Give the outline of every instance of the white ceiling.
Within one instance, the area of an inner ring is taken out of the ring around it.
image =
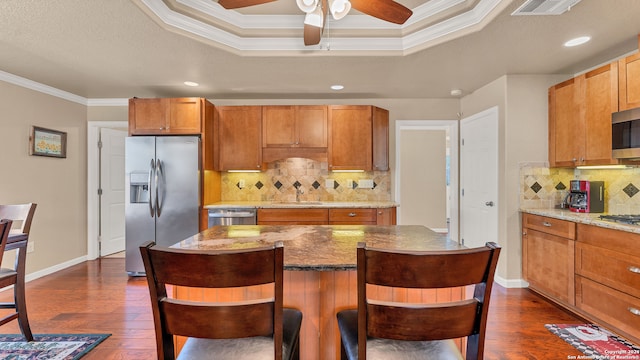
[[[329,23],[328,37],[318,47],[306,48],[302,45],[302,18],[293,0],[282,0],[237,11],[224,10],[232,15],[215,16],[189,6],[196,4],[220,7],[208,0],[59,0],[45,1],[1,0],[0,5],[0,70],[89,99],[168,96],[200,96],[214,99],[444,98],[450,97],[451,88],[461,89],[465,95],[505,74],[573,74],[637,50],[640,27],[640,0],[582,0],[569,11],[559,16],[510,16],[525,0],[466,0],[431,16],[423,10],[455,0],[397,1],[414,10],[416,16],[402,26],[392,26],[356,12],[339,21]],[[464,26],[452,32],[436,31],[461,18],[477,12],[483,7],[491,7],[477,23]],[[592,41],[580,47],[564,48],[561,43],[579,35],[591,35]],[[179,18],[184,26],[180,28],[153,12],[154,5],[166,8],[169,20]],[[385,42],[403,46],[393,49],[357,48],[358,44],[376,44]],[[338,83],[346,86],[342,92],[331,91],[328,86]],[[201,86],[189,89],[182,84],[186,80],[199,82]],[[415,34],[428,32],[433,36],[419,38]],[[224,42],[230,36],[235,47]],[[288,48],[277,48],[278,43],[286,43]]]

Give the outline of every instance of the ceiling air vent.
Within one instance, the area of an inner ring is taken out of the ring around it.
[[[582,0],[527,0],[525,3],[512,13],[512,15],[559,15],[565,12]]]

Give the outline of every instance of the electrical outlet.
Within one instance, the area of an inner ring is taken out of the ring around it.
[[[238,187],[241,189],[243,189],[245,186],[245,181],[244,179],[240,179],[238,183]]]
[[[348,179],[346,180],[347,184],[347,188],[352,189],[353,189],[353,181],[352,179]]]
[[[373,187],[373,180],[371,179],[360,179],[362,180],[358,180],[358,187],[361,188],[368,189],[372,189]]]
[[[34,251],[35,249],[35,242],[31,241],[29,243],[28,241],[27,248],[27,253],[30,253]]]

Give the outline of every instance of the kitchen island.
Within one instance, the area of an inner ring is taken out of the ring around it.
[[[251,248],[280,241],[284,242],[284,306],[297,308],[303,312],[300,356],[304,359],[340,359],[339,336],[335,314],[342,309],[357,307],[356,272],[356,246],[359,241],[373,247],[402,250],[452,250],[462,248],[457,242],[452,241],[445,235],[434,232],[424,226],[373,226],[351,225],[284,226],[241,225],[237,226],[215,226],[172,246],[176,248],[200,250]],[[394,300],[409,299],[415,302],[451,301],[462,298],[465,289],[412,290],[378,287],[376,293],[379,300]],[[233,290],[208,290],[181,288],[175,289],[175,296],[184,299],[252,299],[270,296],[269,286],[261,286],[252,291],[240,293]]]

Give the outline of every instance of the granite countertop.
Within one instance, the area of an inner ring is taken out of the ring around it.
[[[553,218],[591,225],[612,229],[636,233],[640,233],[640,225],[634,225],[602,220],[599,219],[600,215],[608,215],[601,213],[576,213],[566,209],[520,209],[521,212],[537,215],[545,216]]]
[[[238,225],[234,226],[215,226],[171,246],[175,248],[205,250],[224,250],[259,247],[279,241],[284,243],[284,269],[298,271],[335,271],[356,269],[356,253],[357,243],[364,241],[369,246],[388,249],[409,250],[440,250],[459,249],[464,247],[449,239],[446,235],[437,233],[423,226],[412,225],[392,226],[342,225],[328,225],[306,226],[295,225],[285,226]]]
[[[223,208],[227,209],[234,208],[385,208],[398,207],[399,204],[389,201],[362,201],[344,202],[322,201],[302,201],[298,202],[292,201],[291,202],[285,201],[225,201],[206,205],[203,208],[210,209],[216,209]]]

